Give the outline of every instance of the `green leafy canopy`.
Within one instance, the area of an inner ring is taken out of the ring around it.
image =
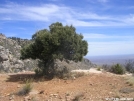
[[[65,25],[67,26],[63,26],[62,23],[57,22],[55,23],[54,23],[49,26],[49,30],[45,29],[39,31],[32,36],[33,41],[34,42],[29,45],[24,47],[21,51],[21,59],[25,59],[30,58],[35,59],[39,59],[45,62],[49,60],[53,60],[58,59],[62,60],[64,59],[77,61],[81,61],[86,54],[87,54],[88,50],[88,45],[87,41],[83,40],[83,38],[82,34],[77,34],[75,28],[76,27]]]

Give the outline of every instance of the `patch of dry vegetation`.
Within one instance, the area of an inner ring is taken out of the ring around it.
[[[33,88],[30,80],[26,80],[26,84],[17,92],[17,95],[21,96],[26,95],[30,93],[32,89]]]

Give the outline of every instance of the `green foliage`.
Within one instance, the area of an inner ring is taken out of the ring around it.
[[[27,80],[25,85],[23,87],[17,94],[23,96],[23,95],[27,95],[32,89],[32,86],[29,80]]]
[[[112,72],[116,74],[124,74],[125,72],[124,68],[119,64],[115,64],[117,65],[113,65],[111,69],[111,73]]]
[[[21,54],[22,54],[21,58],[23,59],[27,58],[31,58],[35,59],[37,58],[45,61],[49,59],[61,59],[62,61],[63,57],[65,59],[73,60],[77,61],[82,60],[83,56],[87,54],[87,47],[88,45],[86,41],[82,39],[84,38],[83,37],[80,33],[80,35],[75,32],[75,28],[72,26],[62,26],[62,24],[57,22],[49,26],[50,30],[51,31],[44,29],[45,30],[41,30],[33,35],[32,37],[34,41],[35,42],[26,47],[22,49]]]
[[[124,74],[125,72],[125,68],[121,65],[117,63],[118,64],[113,65],[109,65],[105,64],[102,66],[102,69],[106,70],[107,72],[111,72],[117,74]]]
[[[100,71],[101,71],[101,67],[97,67],[97,70]]]
[[[32,36],[33,43],[24,47],[21,51],[21,59],[25,59],[30,58],[35,59],[39,59],[41,60],[44,66],[40,68],[43,72],[43,74],[48,75],[53,75],[55,71],[54,68],[54,61],[57,59],[64,60],[62,59],[72,60],[78,62],[76,61],[81,61],[86,54],[87,54],[88,50],[88,44],[84,39],[83,41],[83,37],[81,34],[77,34],[74,27],[71,25],[72,26],[65,25],[67,26],[63,26],[62,23],[56,22],[58,23],[54,23],[49,26],[49,30],[45,29],[39,31]]]
[[[36,75],[36,78],[38,75],[38,77],[43,75],[43,71],[39,68],[36,68],[34,71]]]

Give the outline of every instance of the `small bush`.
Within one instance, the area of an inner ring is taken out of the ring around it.
[[[65,65],[65,67],[55,70],[55,77],[58,77],[63,79],[66,78],[70,78],[71,76],[71,70],[67,67]]]
[[[117,65],[113,65],[111,69],[111,73],[112,72],[116,74],[124,74],[125,72],[124,68],[119,64],[115,64]]]
[[[113,66],[105,64],[103,66],[102,64],[102,69],[108,72],[111,72],[111,67]]]
[[[129,73],[134,73],[134,61],[133,60],[129,60],[127,61],[126,61],[125,65],[126,71],[131,72]]]
[[[30,80],[27,80],[25,85],[23,87],[17,94],[23,96],[23,95],[27,95],[32,89],[32,86],[30,82],[28,81]]]
[[[101,68],[99,67],[96,69],[99,71],[101,71]]]
[[[41,68],[37,68],[33,71],[35,72],[35,77],[43,76],[43,70],[39,69]]]

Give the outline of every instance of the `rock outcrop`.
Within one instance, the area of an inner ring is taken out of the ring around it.
[[[37,67],[37,61],[31,60],[30,59],[24,60],[20,60],[20,54],[21,46],[19,45],[18,44],[16,41],[8,38],[2,34],[0,34],[0,72],[12,73],[13,72],[18,72],[29,70],[31,71],[32,70],[36,67]]]

